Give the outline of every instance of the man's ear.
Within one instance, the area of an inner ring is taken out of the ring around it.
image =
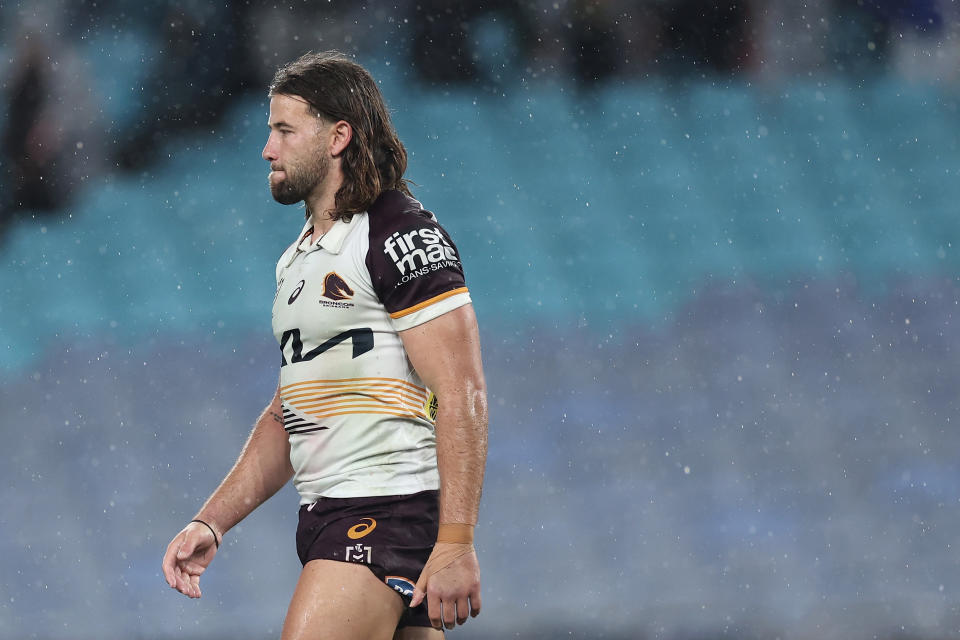
[[[352,140],[353,131],[351,125],[344,120],[340,120],[333,125],[331,129],[330,145],[329,149],[331,156],[336,157],[342,154]]]

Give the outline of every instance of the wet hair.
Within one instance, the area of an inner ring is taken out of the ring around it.
[[[369,72],[360,65],[337,51],[308,53],[278,69],[269,87],[269,96],[282,95],[298,96],[306,101],[315,115],[331,123],[343,120],[350,124],[353,131],[351,141],[340,156],[344,180],[335,197],[334,219],[344,219],[368,209],[384,190],[396,189],[410,196],[408,181],[403,178],[407,163],[407,153],[393,126],[383,96]]]

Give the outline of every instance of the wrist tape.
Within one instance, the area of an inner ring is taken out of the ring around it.
[[[474,537],[474,525],[459,523],[440,523],[436,542],[441,543],[449,543],[472,544]]]

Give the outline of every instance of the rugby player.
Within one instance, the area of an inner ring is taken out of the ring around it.
[[[200,598],[199,579],[214,557],[225,533],[292,479],[301,497],[296,549],[303,565],[283,626],[283,640],[403,638],[436,638],[481,610],[479,565],[473,545],[487,450],[487,406],[477,324],[456,246],[434,216],[412,197],[403,175],[408,161],[377,85],[364,68],[337,52],[308,54],[278,70],[270,87],[269,135],[261,156],[270,164],[269,184],[273,199],[283,204],[305,203],[306,223],[278,262],[272,326],[282,352],[278,390],[255,425],[235,465],[192,520],[169,543],[161,565],[169,586],[190,597]]]

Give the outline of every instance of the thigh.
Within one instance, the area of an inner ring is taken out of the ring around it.
[[[312,560],[305,565],[292,598],[283,627],[282,640],[391,640],[403,610],[402,599],[381,581],[364,565],[326,560]]]

